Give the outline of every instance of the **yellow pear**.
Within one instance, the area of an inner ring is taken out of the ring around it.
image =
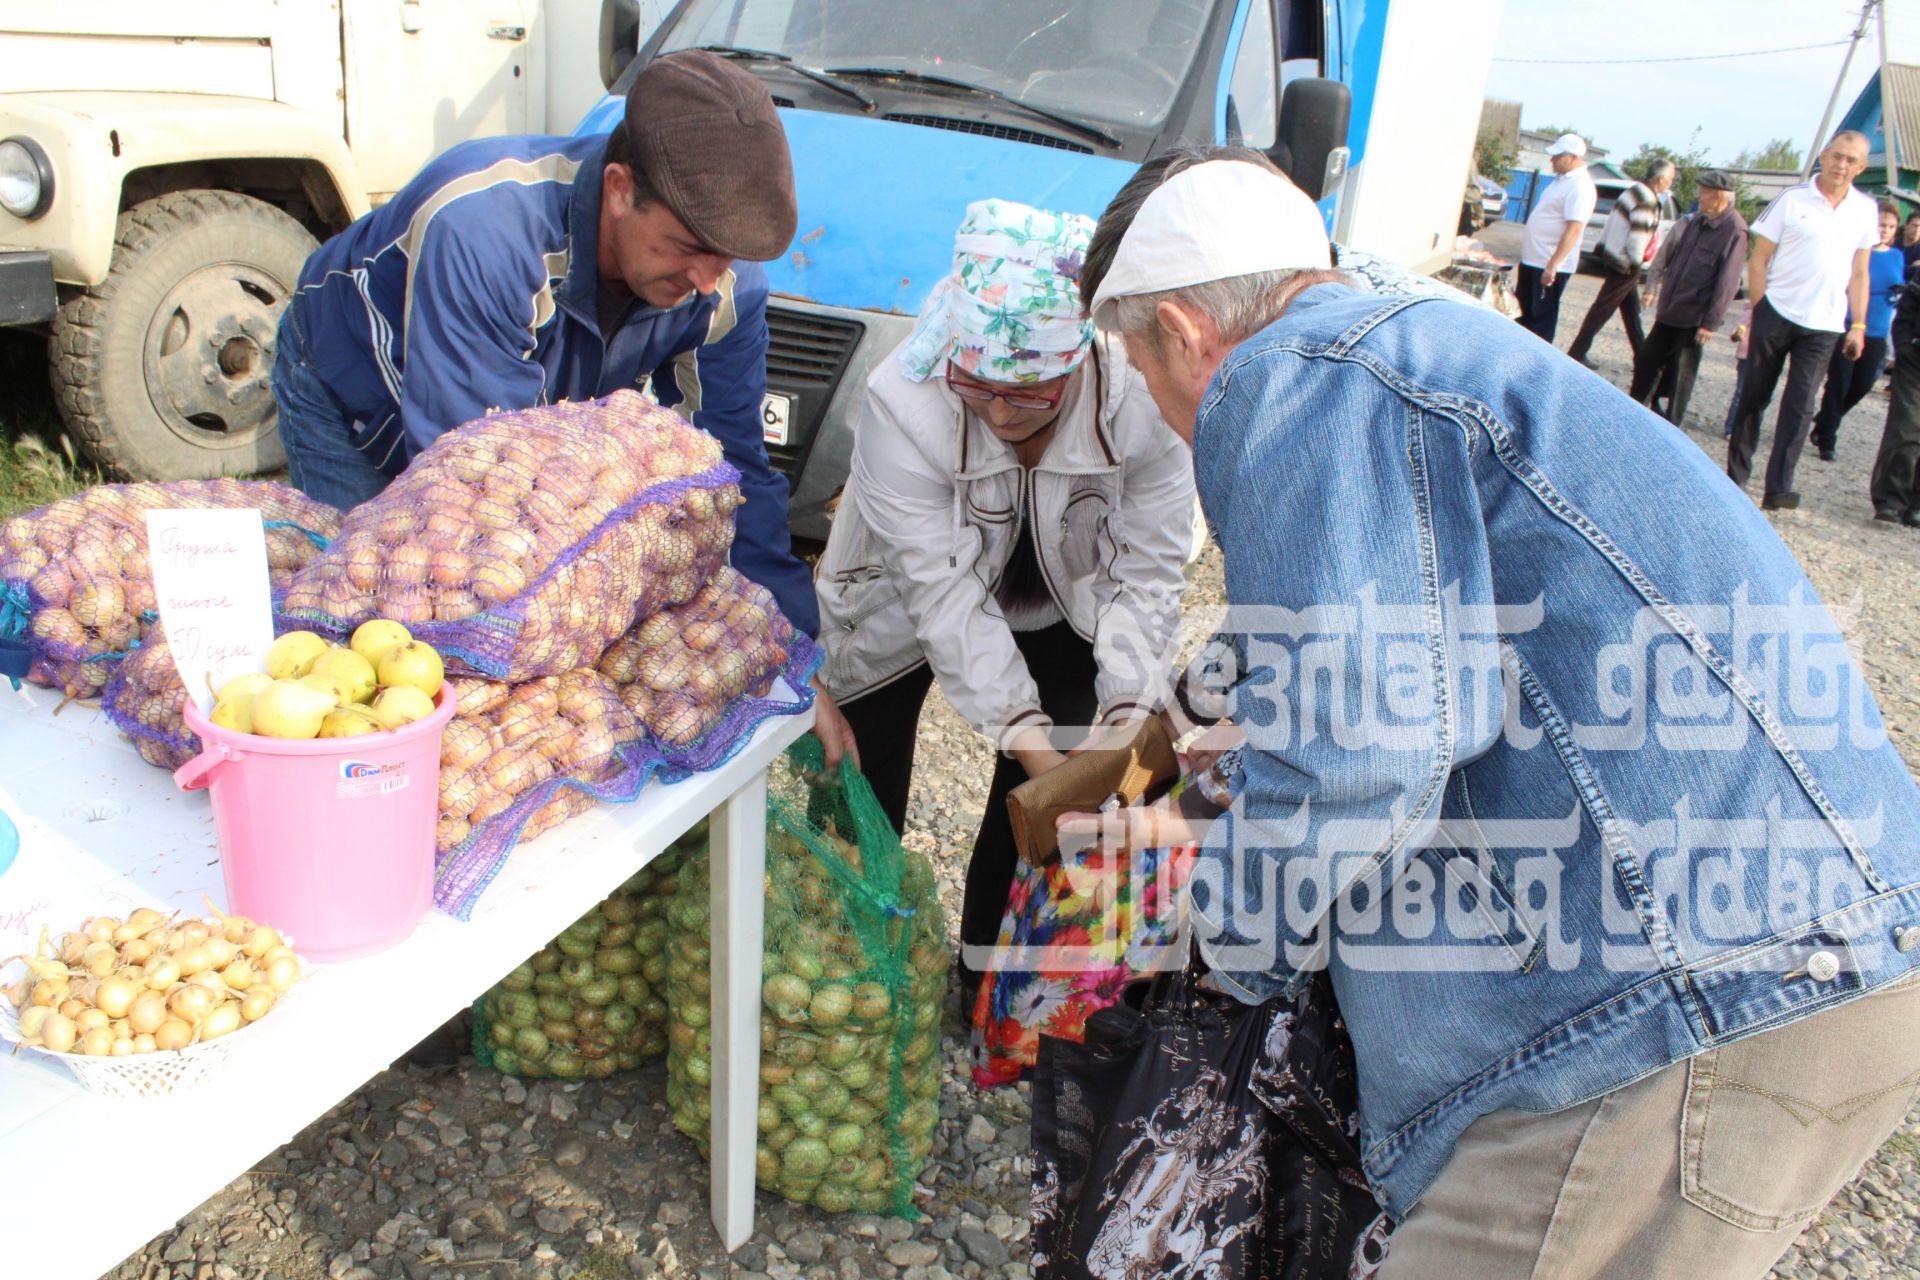
[[[348,648],[335,647],[328,650],[315,660],[309,675],[336,678],[345,684],[349,695],[343,702],[364,703],[372,697],[378,682],[373,664],[365,657]]]
[[[355,736],[382,731],[386,726],[368,709],[355,705],[345,705],[327,713],[321,722],[317,737],[330,738]]]
[[[274,677],[261,672],[251,672],[232,677],[222,684],[216,692],[216,702],[226,702],[238,699],[250,700],[273,681]]]
[[[444,666],[439,654],[430,645],[410,640],[386,654],[378,664],[378,682],[384,686],[410,686],[432,698],[443,684]]]
[[[307,674],[315,662],[329,647],[328,642],[317,634],[306,631],[293,631],[276,639],[268,651],[265,662],[266,674],[277,680],[296,679]]]
[[[254,697],[252,708],[252,731],[263,736],[298,739],[316,737],[326,715],[336,707],[337,699],[329,692],[296,680],[278,680]]]
[[[300,678],[298,682],[328,694],[333,698],[336,705],[347,705],[352,703],[351,691],[346,681],[335,675],[316,672],[310,672]]]
[[[237,733],[250,734],[254,732],[252,724],[252,706],[254,698],[251,694],[243,697],[218,700],[208,717],[215,726]]]
[[[434,709],[434,700],[416,688],[406,685],[395,685],[382,689],[373,701],[370,710],[386,728],[395,729],[430,715]]]
[[[355,630],[349,642],[352,650],[367,660],[371,666],[376,666],[383,657],[394,648],[412,641],[411,633],[401,624],[392,620],[376,619],[363,624]]]

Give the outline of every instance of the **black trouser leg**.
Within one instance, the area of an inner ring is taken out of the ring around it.
[[[920,714],[933,680],[931,667],[924,664],[880,688],[840,705],[858,748],[863,773],[896,831],[904,833]]]
[[[1625,290],[1620,302],[1620,312],[1631,352],[1636,357],[1645,339],[1640,292],[1640,273],[1636,271],[1627,277]]]
[[[1666,366],[1682,347],[1682,342],[1691,338],[1688,331],[1656,321],[1646,339],[1636,352],[1629,395],[1634,400],[1643,404],[1650,404]]]
[[[1616,311],[1622,309],[1629,297],[1633,299],[1632,319],[1627,322],[1630,344],[1637,356],[1640,345],[1638,299],[1634,286],[1637,280],[1637,273],[1632,274],[1608,271],[1603,276],[1597,293],[1567,353],[1574,360],[1585,360],[1593,341]]]
[[[1791,348],[1792,326],[1763,299],[1756,308],[1749,334],[1748,353],[1743,366],[1739,392],[1733,414],[1733,432],[1729,443],[1727,473],[1737,485],[1744,486],[1750,477],[1762,416],[1772,399],[1776,385]]]
[[[1795,471],[1809,431],[1814,395],[1827,370],[1834,348],[1841,340],[1841,334],[1792,327],[1796,330],[1765,480],[1764,492],[1768,497],[1794,492]]]
[[[1676,425],[1683,424],[1697,377],[1704,348],[1697,340],[1697,331],[1688,331],[1684,336],[1677,348],[1670,365],[1673,373],[1673,389],[1669,399],[1668,417]]]
[[[1815,416],[1811,439],[1818,449],[1831,453],[1837,446],[1837,433],[1841,420],[1872,390],[1886,361],[1887,343],[1886,338],[1867,338],[1859,359],[1848,361],[1838,343],[1831,361],[1819,408]]]
[[[1520,312],[1519,321],[1523,327],[1537,334],[1537,313],[1540,306],[1541,288],[1540,283],[1541,269],[1522,264],[1518,268],[1515,291]]]
[[[963,981],[978,982],[978,973],[963,960],[967,946],[991,947],[996,941],[1017,865],[1018,857],[1006,802],[1007,793],[1028,778],[1020,763],[1000,754],[967,872],[960,925]],[[1098,709],[1094,686],[1097,669],[1091,644],[1062,623],[1039,631],[1015,633],[1015,639],[1040,692],[1041,706],[1059,729],[1090,725]]]
[[[1890,407],[1870,483],[1870,495],[1876,512],[1897,515],[1920,508],[1920,359],[1908,354],[1911,348],[1903,348],[1892,375]]]

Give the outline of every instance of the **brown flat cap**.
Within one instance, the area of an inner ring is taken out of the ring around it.
[[[768,92],[750,73],[713,53],[684,49],[648,63],[628,92],[625,119],[635,163],[666,206],[700,241],[733,258],[766,262],[783,254],[792,241],[798,224],[791,160],[782,124]]]

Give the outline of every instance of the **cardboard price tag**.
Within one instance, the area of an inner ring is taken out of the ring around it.
[[[259,510],[149,510],[146,514],[149,537],[149,556],[158,610],[176,667],[187,689],[203,712],[211,710],[214,688],[235,675],[264,670],[267,651],[273,641],[270,589],[262,519]]]

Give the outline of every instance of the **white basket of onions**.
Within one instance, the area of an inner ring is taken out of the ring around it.
[[[0,964],[0,976],[11,980],[23,966],[25,974],[0,990],[0,1036],[30,1052],[58,1058],[91,1092],[118,1097],[154,1097],[191,1087],[216,1073],[228,1055],[232,1036],[274,1009],[301,976],[301,965],[288,940],[270,927],[217,911],[206,919],[184,919],[144,907],[124,920],[98,916],[52,942],[44,928],[36,951]]]

